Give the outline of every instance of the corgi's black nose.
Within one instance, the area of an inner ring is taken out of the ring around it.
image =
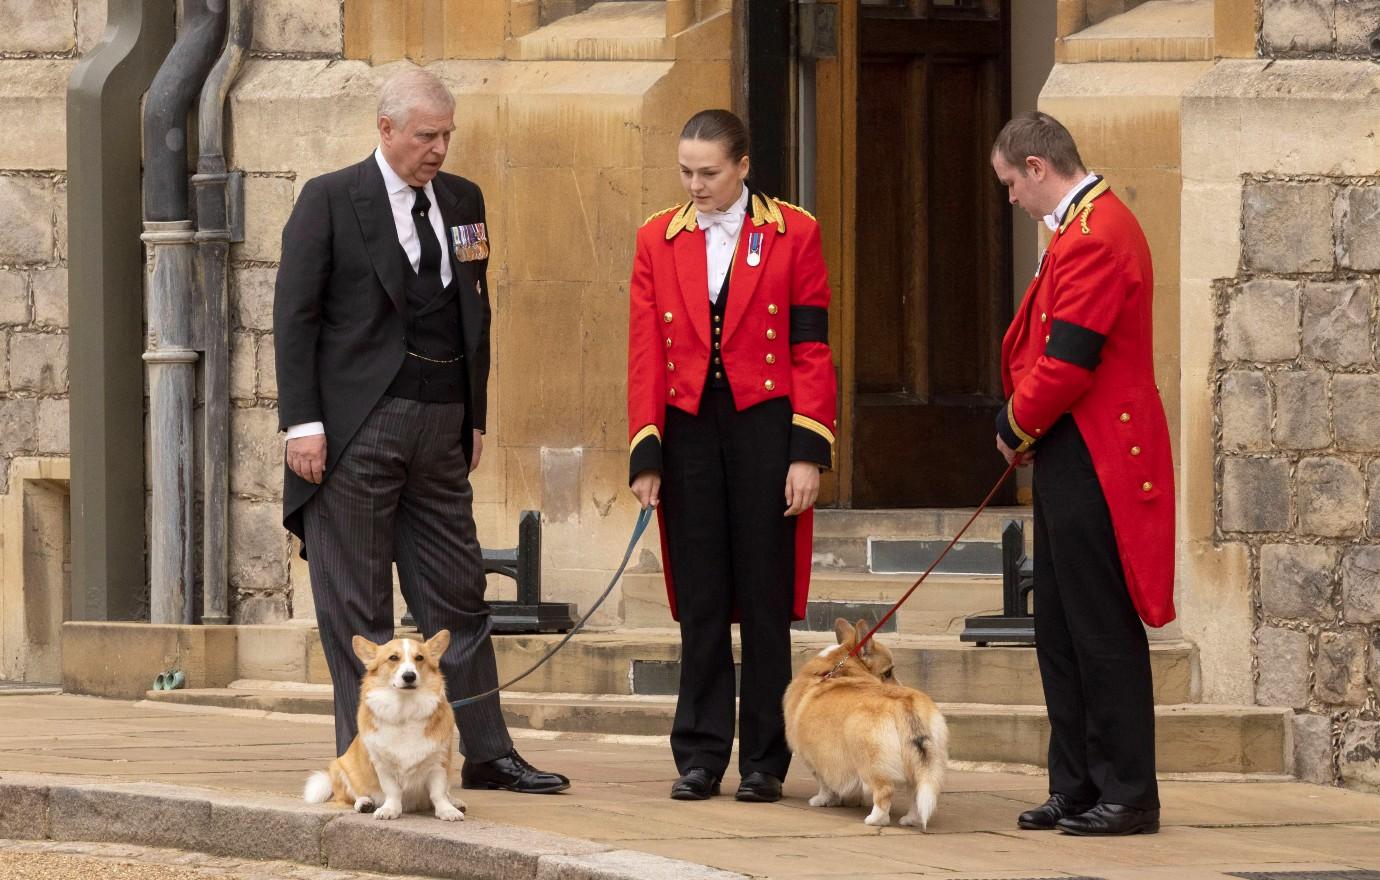
[[[413,684],[416,680],[417,676],[414,671],[409,670],[404,672],[403,672],[401,677],[404,682],[408,684]]]

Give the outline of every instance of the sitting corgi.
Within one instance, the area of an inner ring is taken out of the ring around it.
[[[415,811],[431,805],[437,818],[447,821],[464,820],[465,803],[452,802],[449,796],[451,762],[455,751],[456,727],[439,664],[450,642],[450,633],[444,629],[425,642],[413,639],[396,639],[380,646],[358,635],[353,638],[354,651],[366,668],[361,684],[357,719],[359,731],[346,753],[332,762],[327,771],[314,772],[305,784],[304,799],[313,804],[333,799],[362,813],[373,812],[375,819],[394,819],[405,811]]]
[[[838,643],[808,661],[795,676],[784,697],[786,736],[795,756],[802,760],[820,785],[820,791],[808,802],[813,806],[856,804],[870,792],[874,808],[864,821],[873,826],[889,826],[892,800],[900,790],[913,802],[899,824],[927,826],[936,805],[946,770],[948,734],[945,720],[932,700],[920,691],[900,685],[894,680],[892,654],[873,638],[831,678],[824,678],[869,631],[863,620],[854,627],[841,617],[834,625]]]

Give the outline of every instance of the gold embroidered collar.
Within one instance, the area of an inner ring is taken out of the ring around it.
[[[749,217],[753,226],[758,227],[771,223],[775,225],[778,233],[783,234],[786,229],[785,217],[775,199],[752,191],[749,201]],[[689,201],[679,209],[668,226],[665,235],[666,240],[670,240],[683,231],[692,231],[697,228],[697,212],[693,201]]]

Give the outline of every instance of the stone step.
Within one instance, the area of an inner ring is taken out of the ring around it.
[[[563,17],[528,34],[508,40],[509,60],[670,61],[676,58],[675,42],[667,36],[666,3],[662,0],[606,0],[574,14]]]
[[[940,701],[1006,704],[1039,704],[1043,698],[1033,648],[963,644],[956,635],[922,635],[887,633],[880,638],[893,652],[901,681],[921,688]],[[513,687],[517,691],[620,695],[675,692],[680,647],[678,631],[666,626],[581,633],[547,664]],[[237,679],[323,684],[331,683],[317,629],[303,626],[238,627],[229,649],[239,656],[214,667],[229,673],[216,676],[195,664],[188,683],[199,686],[222,686]],[[1193,703],[1196,656],[1194,648],[1184,641],[1164,640],[1150,643],[1157,701],[1167,704]],[[501,678],[506,681],[534,664],[561,635],[495,635],[494,642]],[[792,635],[797,666],[833,641],[832,633],[796,631]],[[126,696],[142,693],[149,678],[141,675],[134,689],[104,687],[101,681],[72,678],[68,691]],[[98,665],[97,649],[111,640],[73,641],[69,652],[74,660],[91,657],[81,668]],[[924,587],[911,601],[920,601]]]
[[[893,654],[897,678],[905,684],[922,689],[937,701],[1003,704],[1043,704],[1043,693],[1033,648],[965,645],[953,636],[888,635],[881,640]],[[681,644],[677,631],[645,629],[577,635],[554,659],[514,686],[513,691],[610,695],[675,693]],[[1151,656],[1156,701],[1167,705],[1194,702],[1192,686],[1195,655],[1193,648],[1183,641],[1152,642]],[[537,661],[560,636],[548,635],[514,635],[494,638],[500,681],[519,674]],[[795,668],[835,641],[832,633],[795,632],[793,638]]]
[[[972,509],[950,508],[875,510],[820,509],[816,511],[812,566],[816,572],[873,572],[877,573],[918,572],[925,570],[972,516]],[[1024,524],[1027,553],[1033,546],[1032,512],[1028,507],[991,508],[979,515],[947,558],[936,569],[936,573],[1000,575],[1000,549],[1002,530],[1013,519]]]
[[[1005,704],[1040,704],[1043,694],[1033,647],[981,646],[961,643],[955,635],[935,636],[888,634],[881,639],[893,653],[899,680],[923,690],[939,701]],[[513,687],[514,692],[552,692],[602,695],[659,694],[674,693],[678,679],[680,647],[678,631],[667,627],[580,633],[549,662]],[[240,677],[320,684],[331,682],[316,629],[267,628],[255,633],[252,643],[242,634]],[[1189,703],[1196,699],[1192,688],[1196,658],[1194,648],[1184,641],[1152,641],[1151,656],[1157,702],[1168,704]],[[562,635],[495,635],[494,644],[500,679],[505,681],[531,667]],[[796,668],[834,640],[833,633],[796,631],[792,636]],[[306,652],[305,664],[272,663],[274,656]],[[269,637],[304,639],[304,645],[280,644]]]
[[[1161,705],[1155,710],[1158,770],[1165,773],[1287,774],[1291,770],[1286,749],[1290,710],[1259,707],[1190,705]],[[511,728],[587,734],[665,736],[670,732],[675,703],[674,696],[604,696],[552,693],[507,693],[503,698],[504,715]],[[957,761],[1045,766],[1049,725],[1042,705],[1001,705],[940,702],[950,729],[950,758]],[[332,714],[332,701],[329,686],[298,685],[273,687],[264,682],[240,682],[230,688],[148,692],[150,701],[301,714]]]
[[[934,574],[930,576],[893,617],[884,631],[912,635],[955,635],[962,630],[965,618],[969,615],[1000,612],[1002,605],[1002,587],[1000,578]],[[878,620],[914,584],[915,575],[878,575],[856,572],[813,574],[806,620],[797,623],[797,629],[832,632],[835,618]],[[672,626],[663,575],[659,573],[634,573],[625,575],[622,583],[624,628]]]

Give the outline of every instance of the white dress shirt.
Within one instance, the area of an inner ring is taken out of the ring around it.
[[[374,157],[382,174],[385,188],[388,194],[398,240],[411,264],[413,271],[418,271],[421,253],[421,245],[411,213],[416,200],[416,193],[392,168],[383,156],[380,149],[376,148]],[[432,182],[428,181],[423,188],[430,205],[427,217],[440,244],[442,257],[440,268],[443,286],[448,286],[452,278],[452,269],[447,254],[447,242],[443,223]],[[318,421],[290,426],[286,433],[286,440],[324,434],[324,424]]]
[[[723,211],[697,212],[697,224],[706,234],[707,267],[708,271],[708,292],[711,303],[716,303],[726,276],[731,268],[738,238],[744,222],[749,194],[747,186],[743,186],[739,196],[729,208]]]
[[[1089,173],[1086,177],[1072,188],[1059,203],[1054,212],[1045,216],[1043,220],[1046,226],[1052,231],[1058,230],[1066,213],[1071,205],[1076,194],[1085,187],[1097,181],[1097,174]]]

